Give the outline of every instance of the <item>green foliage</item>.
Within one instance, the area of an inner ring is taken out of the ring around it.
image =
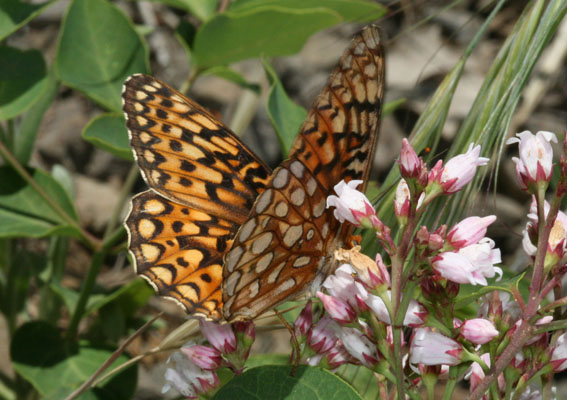
[[[361,398],[351,386],[336,375],[327,370],[302,365],[298,367],[293,376],[290,374],[292,366],[272,366],[266,365],[261,367],[251,368],[241,375],[237,376],[221,388],[212,399],[267,399],[299,399],[312,400],[325,399],[356,400]]]
[[[84,129],[82,133],[83,138],[90,143],[107,151],[118,157],[128,160],[133,160],[133,155],[129,143],[127,131],[125,127],[125,121],[122,114],[112,113],[107,113],[92,119]]]
[[[11,346],[11,355],[15,370],[29,382],[44,398],[53,399],[60,399],[66,397],[92,374],[111,355],[110,351],[84,343],[72,345],[62,339],[58,330],[47,322],[35,321],[21,326],[15,333]],[[97,388],[83,395],[83,399],[122,399],[129,398],[134,394],[137,371],[135,366],[129,368],[105,381]],[[128,358],[124,354],[115,362],[114,366],[124,363]]]
[[[77,132],[88,143],[128,162],[133,160],[121,110],[121,93],[124,80],[133,73],[151,73],[149,49],[144,35],[158,27],[138,25],[110,0],[70,0],[59,31],[55,58],[39,49],[20,49],[10,37],[53,4],[54,0],[37,3],[15,0],[0,0],[0,156],[3,161],[0,171],[0,309],[7,323],[12,365],[18,376],[13,382],[0,382],[0,397],[61,399],[69,395],[112,355],[124,338],[142,324],[136,316],[154,292],[141,278],[111,289],[97,286],[96,276],[104,263],[124,256],[126,236],[119,220],[138,174],[133,164],[104,234],[95,236],[81,225],[74,202],[69,172],[56,166],[51,173],[29,165],[46,112],[62,92],[78,91],[102,111]],[[307,112],[289,97],[267,58],[295,54],[312,34],[343,22],[367,23],[384,16],[386,9],[372,0],[235,0],[223,12],[218,12],[219,0],[152,0],[175,8],[183,17],[173,33],[180,41],[190,64],[189,83],[208,74],[219,77],[260,95],[262,91],[259,83],[249,81],[228,64],[242,60],[261,57],[268,82],[266,109],[285,156]],[[483,148],[501,150],[504,133],[535,63],[567,11],[564,2],[555,0],[544,6],[541,1],[523,15],[493,64],[450,154],[463,150],[473,140],[483,144]],[[367,383],[375,377],[366,369],[353,366],[340,368],[339,376],[322,369],[302,366],[291,377],[287,355],[268,354],[250,357],[245,374],[225,377],[228,383],[216,393],[215,398],[244,398],[359,399],[361,395],[370,398],[378,397],[377,387]],[[434,154],[465,64],[476,43],[476,38],[440,86],[412,132],[413,144],[419,150],[429,146]],[[135,365],[109,377],[81,395],[83,399],[132,399],[138,381]],[[63,278],[73,240],[90,252],[91,262],[80,289],[71,288]],[[478,297],[493,290],[524,290],[517,277],[509,277],[482,288],[466,286],[458,296],[462,313],[466,313]],[[455,203],[439,204],[439,213],[451,218],[462,211],[470,193],[464,193]],[[399,176],[395,167],[383,187],[393,187]],[[123,353],[111,364],[110,369],[129,361]],[[284,314],[287,321],[294,321],[300,307]],[[384,114],[390,113],[403,99],[386,105]],[[27,301],[37,305],[38,314],[28,313]],[[383,205],[380,216],[394,215],[392,209]],[[293,303],[287,302],[280,309],[288,309]],[[33,251],[25,245],[34,243]]]
[[[147,47],[136,32],[131,21],[116,7],[104,0],[73,0],[63,23],[56,59],[56,68],[58,76],[65,84],[82,92],[106,108],[115,111],[120,111],[121,107],[120,95],[123,82],[132,73],[149,72]]]
[[[47,78],[45,62],[41,52],[34,50],[22,51],[13,47],[0,46],[0,59],[5,60],[10,60],[10,63],[4,62],[0,64],[0,121],[9,119],[19,115],[34,104],[47,88]]]

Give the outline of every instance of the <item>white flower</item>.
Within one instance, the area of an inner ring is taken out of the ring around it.
[[[519,158],[514,157],[513,160],[516,165],[516,171],[519,182],[523,189],[527,189],[529,185],[538,181],[550,181],[552,173],[553,150],[550,142],[557,143],[557,139],[554,133],[545,131],[538,131],[535,136],[529,131],[524,131],[517,134],[516,137],[508,139],[507,144],[519,143]]]
[[[342,223],[346,220],[354,225],[359,226],[362,220],[366,218],[370,219],[377,218],[375,211],[370,202],[363,193],[355,189],[363,182],[360,180],[352,180],[347,183],[342,180],[333,188],[339,196],[331,195],[327,198],[327,208],[331,207],[335,207],[334,216]]]
[[[410,349],[410,363],[414,364],[435,365],[445,364],[448,365],[455,365],[459,364],[462,351],[461,345],[454,340],[436,332],[423,328],[419,328],[415,332]]]

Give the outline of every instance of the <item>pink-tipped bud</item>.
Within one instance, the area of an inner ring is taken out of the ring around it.
[[[337,340],[334,330],[338,325],[334,320],[327,315],[324,315],[317,323],[313,329],[308,332],[308,344],[316,353],[323,353],[328,351],[333,348]]]
[[[352,180],[347,183],[343,180],[336,185],[334,189],[338,196],[330,195],[327,199],[327,208],[335,207],[334,215],[342,224],[346,220],[356,226],[367,225],[378,229],[383,225],[376,215],[376,211],[364,194],[355,188],[363,182],[360,180]]]
[[[441,162],[438,162],[432,169],[429,176],[429,182],[439,184],[444,194],[453,194],[460,190],[473,179],[476,172],[477,167],[487,164],[489,160],[488,158],[480,157],[480,153],[481,147],[471,144],[466,153],[458,155],[449,160],[443,167]]]
[[[213,348],[207,346],[197,345],[187,347],[182,347],[180,351],[189,357],[191,361],[201,368],[205,370],[213,371],[220,367],[222,362],[222,358],[221,353],[217,350]]]
[[[352,322],[356,317],[356,312],[349,304],[342,300],[338,298],[331,296],[325,294],[321,292],[317,292],[317,295],[321,301],[325,309],[328,313],[333,319],[341,324],[348,324]]]
[[[311,328],[313,324],[313,313],[312,302],[313,301],[309,300],[299,315],[294,323],[295,331],[297,336],[305,336]]]
[[[437,332],[431,331],[425,328],[420,328],[415,331],[410,348],[410,363],[414,364],[435,365],[445,364],[448,365],[455,365],[459,364],[463,350],[461,345],[456,341]]]
[[[466,321],[461,325],[460,330],[461,333],[464,338],[474,344],[483,344],[487,343],[499,335],[499,333],[494,326],[491,321],[481,318],[477,318],[475,319],[471,319]]]
[[[560,335],[557,340],[554,344],[551,354],[551,358],[550,362],[555,373],[563,371],[567,369],[567,333],[563,333],[565,334]]]
[[[200,319],[199,322],[201,331],[210,344],[223,354],[229,354],[235,351],[237,346],[237,342],[236,337],[230,324],[220,324],[202,319]]]
[[[493,223],[496,219],[496,216],[493,215],[485,217],[479,217],[475,216],[467,218],[463,220],[450,229],[447,235],[447,240],[449,241],[453,248],[457,250],[463,247],[478,243],[486,235],[487,227]]]
[[[534,184],[538,182],[549,182],[552,176],[553,162],[553,150],[550,142],[557,143],[557,138],[552,132],[540,131],[534,136],[529,130],[517,134],[516,137],[508,139],[507,144],[519,143],[519,158],[514,157],[513,160],[516,164],[516,171],[517,177],[522,189],[535,193],[536,188]]]
[[[401,176],[408,179],[412,178],[416,178],[420,175],[422,167],[422,162],[415,151],[411,146],[408,140],[404,138],[402,141],[402,145],[399,162],[400,172]]]

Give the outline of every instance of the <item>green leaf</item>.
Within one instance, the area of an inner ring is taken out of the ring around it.
[[[319,30],[336,24],[342,21],[341,15],[327,8],[298,9],[276,6],[264,6],[239,12],[226,12],[215,16],[203,24],[195,36],[193,51],[197,63],[202,68],[225,64],[262,55],[269,56],[289,55],[299,51],[308,37]]]
[[[267,105],[268,114],[273,126],[276,131],[282,150],[284,157],[287,155],[296,136],[301,126],[307,115],[306,109],[296,104],[289,98],[271,65],[263,58],[263,63],[266,74],[271,85],[268,96]]]
[[[18,49],[4,46],[0,46],[0,60],[4,60],[0,65],[0,121],[12,118],[22,113],[36,102],[46,90],[48,86],[46,65],[41,52],[34,50],[23,51]]]
[[[248,89],[258,94],[260,93],[260,85],[255,83],[251,83],[247,81],[243,76],[234,70],[228,67],[222,66],[215,66],[217,67],[212,67],[200,73],[200,76],[213,75],[217,76],[226,80],[234,83],[243,88]]]
[[[107,350],[94,347],[87,344],[71,345],[63,341],[57,328],[46,322],[36,321],[21,326],[15,333],[10,350],[14,368],[22,377],[32,384],[42,397],[56,399],[64,398],[92,375],[101,364],[105,362],[112,353]],[[85,394],[80,398],[97,399],[125,399],[133,397],[137,379],[137,370],[136,366],[131,366],[101,383],[98,387]],[[122,355],[109,367],[111,369],[127,361],[126,355]]]
[[[96,117],[89,122],[82,132],[83,138],[88,142],[121,158],[128,160],[134,160],[133,155],[129,143],[128,135],[123,114],[107,113]]]
[[[132,314],[141,307],[147,303],[148,299],[152,297],[155,293],[148,283],[141,278],[137,278],[127,284],[120,287],[111,293],[102,297],[97,297],[87,303],[86,314],[89,314],[111,303],[115,303],[119,305],[123,314],[128,316]]]
[[[28,2],[21,2],[17,0],[2,0],[0,3],[0,40],[2,40],[25,24],[33,18],[38,15],[56,0],[47,1],[39,4],[32,4]]]
[[[59,83],[54,75],[52,67],[47,74],[47,86],[44,92],[24,115],[20,125],[15,136],[14,145],[14,155],[22,165],[27,165],[33,151],[38,130],[45,113],[57,95]]]
[[[336,375],[329,371],[319,368],[300,365],[295,372],[294,376],[290,375],[292,366],[266,366],[253,368],[234,378],[219,390],[212,399],[273,399],[330,400],[334,399],[341,400],[360,400],[361,398],[351,386]]]
[[[352,21],[360,23],[373,21],[386,14],[387,8],[375,2],[366,0],[326,0],[322,2],[319,0],[239,0],[231,3],[228,9],[230,11],[239,11],[252,10],[266,5],[285,7],[292,9],[305,9],[323,7],[331,10],[339,14],[345,22]]]
[[[179,9],[184,10],[198,18],[199,20],[204,21],[206,20],[214,14],[218,4],[218,0],[150,0],[152,1],[159,2],[170,6]]]
[[[140,72],[147,73],[149,69],[148,62],[148,51],[143,41],[136,32],[132,23],[119,9],[105,0],[73,0],[64,21],[56,58],[56,71],[61,80],[70,86],[79,90],[109,109],[116,111],[121,111],[121,101],[120,96],[124,80],[131,74]]]
[[[0,237],[40,237],[55,234],[78,236],[77,230],[71,225],[33,188],[16,173],[11,167],[3,166],[0,170],[0,218]],[[53,201],[73,219],[79,221],[73,205],[67,193],[55,179],[48,174],[40,170],[29,170],[30,175],[46,194]]]

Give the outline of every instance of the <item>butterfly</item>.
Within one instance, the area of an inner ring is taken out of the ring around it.
[[[250,320],[284,302],[306,292],[312,293],[335,268],[334,252],[348,242],[353,229],[347,224],[340,224],[326,206],[326,199],[340,180],[360,179],[367,182],[377,140],[384,88],[385,63],[378,27],[368,26],[353,38],[309,112],[286,159],[273,172],[226,127],[205,109],[172,88],[152,77],[139,74],[131,76],[123,86],[123,106],[132,149],[141,172],[150,189],[135,196],[125,224],[129,239],[129,247],[137,273],[146,279],[160,295],[175,300],[191,315],[219,321]]]

